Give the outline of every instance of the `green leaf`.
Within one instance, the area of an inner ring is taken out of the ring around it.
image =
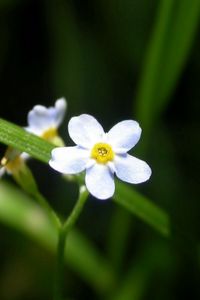
[[[169,218],[167,214],[163,210],[158,207],[152,202],[126,184],[126,185],[120,182],[116,182],[116,192],[114,197],[114,201],[118,203],[134,214],[153,227],[165,236],[169,235]],[[47,163],[50,159],[51,151],[54,146],[42,139],[27,132],[19,127],[1,119],[0,120],[0,141],[6,144],[16,148],[31,155],[36,158],[42,161]]]
[[[143,127],[147,131],[149,131],[154,121],[164,109],[172,93],[174,88],[188,57],[199,22],[200,8],[200,0],[184,0],[180,1],[166,0],[161,0],[157,18],[150,42],[148,47],[141,80],[138,92],[137,103],[137,111],[138,117]]]
[[[50,221],[48,217],[38,205],[31,200],[32,199],[15,187],[1,180],[0,185],[0,221],[9,226],[23,233],[51,252],[55,253],[57,241],[57,232],[54,225]],[[93,244],[86,239],[79,231],[74,229],[70,232],[68,240],[68,246],[66,247],[65,258],[69,266],[76,272],[81,275],[83,279],[99,292],[102,292],[108,289],[113,285],[114,277],[112,270],[108,262],[102,257]]]
[[[123,207],[117,206],[116,206],[111,217],[108,231],[107,244],[109,258],[112,263],[112,264],[116,271],[119,271],[123,265],[127,252],[127,245],[129,241],[130,235],[133,231],[132,220],[133,222],[132,214],[126,209],[121,208]]]
[[[144,196],[129,186],[123,183],[117,181],[116,185],[116,189],[114,197],[114,201],[121,205],[125,208],[148,224],[150,225],[158,231],[163,235],[165,236],[169,236],[170,234],[170,230],[169,217],[166,212],[165,212],[155,204],[151,201],[150,201]]]
[[[17,149],[23,152],[25,152],[29,154],[33,157],[37,159],[46,163],[50,160],[51,154],[51,150],[56,147],[55,146],[42,139],[37,136],[30,133],[26,131],[22,128],[9,122],[2,119],[0,119],[0,142]]]

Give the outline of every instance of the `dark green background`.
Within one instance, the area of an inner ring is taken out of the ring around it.
[[[82,1],[46,0],[0,0],[0,77],[1,117],[23,126],[27,125],[26,114],[35,104],[52,105],[57,98],[64,96],[68,102],[68,110],[60,132],[67,143],[71,143],[67,133],[67,123],[71,116],[86,113],[94,115],[102,124],[106,130],[119,121],[131,118],[138,120],[144,131],[141,140],[132,153],[148,162],[153,171],[151,180],[137,188],[169,213],[173,226],[171,240],[166,240],[142,222],[136,219],[110,201],[103,202],[90,198],[78,224],[78,226],[99,248],[111,260],[118,273],[119,282],[125,279],[127,272],[136,272],[131,278],[136,295],[123,300],[148,299],[158,300],[193,299],[200,299],[199,282],[200,256],[197,245],[200,239],[199,158],[200,145],[199,140],[200,52],[199,26],[200,6],[199,1],[179,0],[172,1],[140,0],[88,0]],[[44,299],[51,299],[54,262],[54,257],[18,233],[1,225],[0,230],[0,300]],[[56,210],[66,216],[75,201],[76,187],[61,180],[59,176],[38,162],[30,162],[41,189]],[[118,299],[114,288],[109,295],[99,295],[80,276],[66,268],[65,291],[69,299]],[[123,250],[123,258],[118,260],[118,248],[115,254],[109,249],[110,233]],[[171,9],[167,14],[167,6],[172,2]],[[167,25],[163,23],[168,13]],[[116,215],[118,223],[113,226]]]

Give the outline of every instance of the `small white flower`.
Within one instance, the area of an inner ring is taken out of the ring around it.
[[[65,98],[60,98],[55,102],[55,106],[51,107],[47,107],[40,105],[34,106],[32,110],[28,114],[28,126],[24,129],[34,134],[53,143],[58,146],[63,145],[64,144],[58,134],[57,130],[64,118],[67,106]],[[15,149],[8,147],[6,152],[4,156],[0,162],[0,178],[5,172],[9,174],[13,174],[19,171],[23,164],[25,160],[30,157],[26,152],[21,153]]]
[[[28,114],[28,127],[25,128],[26,130],[47,140],[52,141],[54,137],[58,136],[57,130],[64,118],[66,110],[67,104],[65,99],[64,98],[60,98],[55,102],[55,106],[53,107],[46,107],[41,105],[37,105],[33,107],[33,108]]]
[[[79,115],[81,116],[71,118],[68,125],[68,129],[70,137],[76,144],[76,146],[68,147],[61,147],[53,149],[52,153],[52,157],[49,162],[50,166],[61,173],[70,174],[75,174],[86,170],[85,182],[88,190],[95,197],[101,199],[106,199],[112,197],[115,189],[114,178],[114,173],[120,179],[127,182],[137,184],[148,180],[151,175],[151,170],[147,163],[132,156],[127,153],[139,141],[141,133],[141,129],[138,123],[132,120],[128,120],[120,122],[110,129],[109,133],[105,133],[102,127],[94,117],[86,114]]]

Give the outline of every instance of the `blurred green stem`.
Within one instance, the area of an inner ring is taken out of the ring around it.
[[[116,206],[112,216],[110,225],[110,229],[108,232],[108,246],[109,258],[112,263],[115,270],[119,272],[122,266],[126,251],[127,247],[127,244],[129,240],[129,234],[131,229],[132,217],[130,213],[122,208],[118,206]]]
[[[37,184],[31,170],[29,168],[24,161],[22,161],[20,166],[21,167],[12,173],[13,177],[18,184],[25,192],[34,197],[34,198],[38,203],[44,210],[48,216],[51,221],[52,219],[52,221],[57,229],[60,228],[61,223],[59,218],[48,202],[45,198],[40,192],[38,188]]]
[[[20,168],[17,169],[17,171],[13,172],[13,176],[17,183],[21,186],[23,190],[29,194],[34,197],[44,210],[58,231],[57,257],[57,264],[55,276],[55,281],[54,300],[62,300],[63,298],[62,292],[63,284],[64,259],[66,239],[68,233],[75,223],[79,216],[82,210],[88,195],[86,188],[84,185],[79,184],[80,187],[79,192],[79,196],[78,200],[71,213],[63,224],[60,219],[43,196],[39,191],[37,184],[31,171],[27,165],[22,161]]]
[[[49,217],[53,222],[56,227],[56,228],[60,228],[61,224],[61,222],[59,218],[55,212],[51,207],[48,202],[38,190],[34,195],[34,196],[37,201],[46,212]]]
[[[73,226],[77,220],[80,214],[87,199],[88,195],[88,193],[85,187],[86,186],[80,186],[79,195],[79,197],[71,213],[64,223],[60,225],[58,237],[57,252],[57,263],[55,277],[55,279],[54,300],[63,300],[63,283],[64,263],[64,259],[66,240],[67,235],[70,230]]]

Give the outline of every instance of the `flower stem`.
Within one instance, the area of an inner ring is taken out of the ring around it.
[[[42,194],[38,191],[34,194],[34,196],[37,201],[41,206],[42,207],[43,207],[52,222],[54,222],[54,224],[58,230],[61,226],[61,222],[57,214],[56,213],[51,207]]]
[[[44,210],[48,216],[51,221],[53,222],[57,229],[58,228],[59,228],[61,224],[60,220],[56,213],[51,207],[47,200],[45,198],[40,192],[38,188],[37,184],[31,170],[29,168],[23,160],[20,163],[20,164],[19,168],[18,168],[12,172],[13,177],[19,186],[27,193],[33,197],[34,197]]]
[[[64,264],[64,257],[65,247],[66,237],[63,230],[63,226],[61,226],[58,235],[57,254],[57,258],[55,276],[54,298],[54,300],[62,300],[63,298],[63,292],[62,290],[63,286],[63,282]]]
[[[57,263],[55,277],[55,279],[54,300],[63,300],[63,282],[64,264],[65,248],[66,242],[66,238],[68,233],[73,226],[77,220],[80,214],[87,199],[88,195],[88,193],[85,187],[86,186],[81,186],[79,192],[79,197],[71,213],[63,224],[60,225],[58,237],[57,252]]]

